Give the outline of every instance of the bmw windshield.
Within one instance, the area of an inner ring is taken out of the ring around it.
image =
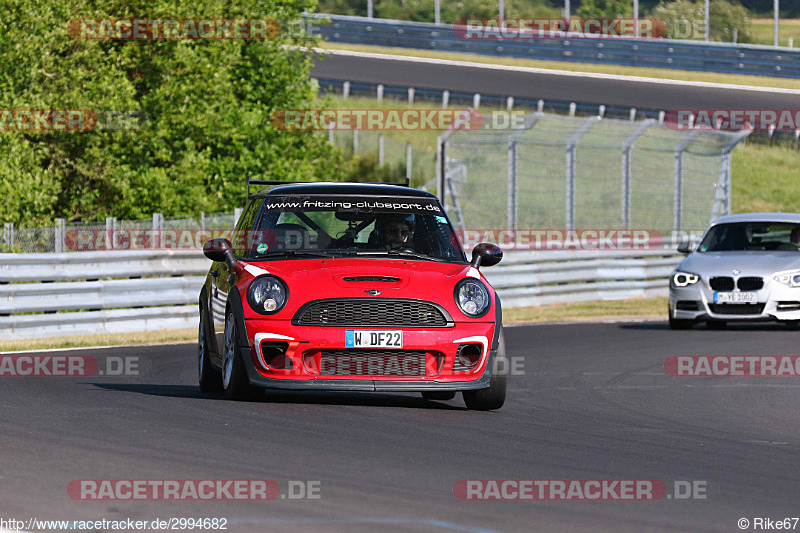
[[[771,252],[775,251],[798,252],[800,248],[800,224],[796,224],[784,222],[742,222],[721,224],[712,227],[708,232],[698,248],[699,252],[707,252],[764,251]]]
[[[377,255],[460,262],[466,261],[457,237],[438,201],[434,198],[372,197],[319,195],[315,196],[267,196],[261,205],[255,204],[259,214],[247,213],[254,218],[254,232],[247,256],[253,260],[278,256]]]

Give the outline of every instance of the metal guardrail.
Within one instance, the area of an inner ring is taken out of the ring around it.
[[[156,250],[148,251],[77,252],[64,254],[0,254],[0,341],[70,335],[164,330],[196,327],[197,319],[197,300],[210,262],[198,250]],[[505,307],[513,307],[594,300],[607,300],[667,294],[667,277],[681,257],[671,249],[637,251],[563,251],[509,252],[501,265],[484,271],[490,281],[498,290]]]
[[[136,251],[79,252],[56,254],[0,254],[0,339],[7,340],[82,334],[112,333],[187,328],[197,326],[197,298],[210,262],[197,250],[147,250]]]
[[[793,78],[800,77],[800,49],[729,43],[709,43],[693,41],[661,39],[579,39],[571,38],[515,40],[468,40],[457,37],[451,25],[323,14],[315,16],[331,20],[331,24],[319,25],[320,34],[327,40],[333,42],[471,53],[548,60],[635,66]]]

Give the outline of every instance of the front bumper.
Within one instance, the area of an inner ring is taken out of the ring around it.
[[[305,390],[372,391],[455,391],[488,388],[497,351],[496,327],[494,322],[457,323],[450,328],[369,328],[339,327],[308,327],[293,325],[289,320],[245,320],[248,345],[241,347],[251,384],[267,388]],[[353,329],[390,329],[403,331],[403,349],[390,352],[402,355],[408,351],[424,351],[428,362],[423,375],[335,375],[326,373],[326,366],[318,364],[320,351],[359,350],[345,347],[345,331]],[[454,371],[453,364],[460,344],[481,344],[483,348],[479,362],[472,370]],[[260,348],[263,342],[287,342],[286,358],[291,361],[290,369],[271,368]]]
[[[749,291],[757,294],[757,303],[751,304],[752,308],[738,308],[739,313],[726,312],[729,308],[714,305],[714,290],[708,285],[708,281],[704,278],[694,285],[683,287],[671,287],[669,294],[669,312],[672,319],[702,321],[711,320],[753,322],[774,321],[800,321],[800,289],[786,286],[765,276],[763,288],[757,291]],[[688,311],[686,302],[695,302],[697,309]],[[743,310],[747,310],[746,314],[741,314]]]

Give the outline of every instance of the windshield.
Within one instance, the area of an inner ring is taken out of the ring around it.
[[[783,222],[743,222],[739,223],[720,224],[711,228],[697,249],[702,252],[750,251],[777,251],[798,252],[800,241],[800,224],[795,224]]]
[[[457,237],[437,200],[433,198],[321,196],[270,196],[265,198],[255,225],[253,245],[249,246],[248,257],[256,259],[273,256],[352,255],[371,255],[404,256],[422,259],[465,262],[465,258]]]

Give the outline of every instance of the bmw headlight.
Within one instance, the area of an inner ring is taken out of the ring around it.
[[[490,304],[490,297],[489,292],[485,285],[476,279],[471,278],[467,278],[458,282],[455,289],[455,300],[460,310],[466,315],[472,318],[482,317],[488,311]]]
[[[281,310],[285,304],[288,298],[288,290],[283,282],[279,278],[269,275],[265,275],[254,279],[250,284],[247,293],[248,303],[253,310],[261,314],[273,314]]]
[[[675,271],[671,278],[671,282],[673,287],[685,287],[697,283],[700,279],[699,275],[691,273],[679,271]]]
[[[785,272],[780,272],[775,274],[774,280],[791,287],[800,287],[800,271],[787,271]]]

